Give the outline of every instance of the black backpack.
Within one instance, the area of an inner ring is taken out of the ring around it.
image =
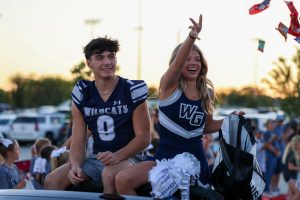
[[[260,168],[253,152],[254,147],[256,151],[256,141],[251,128],[246,119],[240,115],[230,115],[224,119],[223,123],[228,123],[227,130],[222,130],[228,133],[229,137],[226,142],[221,129],[219,131],[220,149],[216,159],[211,177],[211,183],[216,191],[217,191],[223,195],[225,199],[233,200],[238,199],[246,200],[250,199],[257,200],[263,191],[265,184]]]

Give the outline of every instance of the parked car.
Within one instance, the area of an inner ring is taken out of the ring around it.
[[[1,132],[0,133],[0,139],[5,139],[6,137],[6,135]]]
[[[63,125],[65,121],[65,115],[59,114],[45,114],[41,115],[34,113],[28,113],[24,114],[21,114],[18,116],[16,118],[12,123],[10,128],[9,135],[10,137],[19,141],[34,141],[38,138],[43,137],[49,138],[52,142],[56,142],[59,138],[59,131]]]
[[[103,196],[103,194],[102,193],[80,192],[64,191],[48,190],[25,190],[11,189],[8,189],[4,190],[0,190],[0,199],[18,200],[22,199],[23,200],[41,200],[39,199],[48,200],[94,200],[105,199],[126,200],[149,200],[154,198],[148,197],[135,196],[125,195],[120,196],[114,195],[115,196],[109,195]]]
[[[11,110],[12,108],[10,104],[4,103],[0,103],[0,113],[4,111]]]
[[[11,124],[17,116],[16,114],[0,114],[0,132],[5,135],[7,135],[10,129]]]
[[[262,131],[266,131],[266,127],[265,125],[268,120],[276,120],[276,119],[279,115],[277,113],[273,112],[268,112],[266,113],[255,113],[245,114],[245,118],[252,120],[256,128],[257,128]]]

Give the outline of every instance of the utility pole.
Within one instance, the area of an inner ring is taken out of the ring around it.
[[[87,24],[89,27],[90,25],[90,38],[93,39],[94,37],[94,26],[102,21],[100,19],[90,18],[91,19],[87,19],[84,21],[86,25]]]
[[[252,38],[251,41],[255,41],[254,42],[256,46],[255,45],[256,50],[255,48],[254,63],[253,77],[253,81],[254,87],[257,87],[257,69],[258,65],[257,50],[258,52],[257,47],[259,39],[260,38]]]
[[[143,28],[141,24],[141,0],[138,0],[138,27],[136,29],[138,32],[138,50],[137,67],[137,79],[140,80],[141,78],[141,51],[142,49],[141,40]]]
[[[253,76],[253,93],[254,97],[257,97],[258,88],[257,79],[257,75],[258,59],[257,55],[258,51],[257,53],[258,49],[258,44],[259,38],[252,38],[251,41],[254,41],[255,45],[254,63]]]

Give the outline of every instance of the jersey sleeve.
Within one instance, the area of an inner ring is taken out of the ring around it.
[[[83,99],[84,93],[84,89],[87,85],[87,83],[85,81],[81,80],[79,80],[75,85],[72,91],[71,98],[72,96],[72,101],[74,102],[77,107],[79,107],[80,106]]]
[[[141,104],[147,100],[148,92],[148,88],[146,84],[143,80],[128,80],[128,81],[130,88],[130,93],[133,105],[136,107]]]

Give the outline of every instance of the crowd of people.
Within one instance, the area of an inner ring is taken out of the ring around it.
[[[0,166],[0,189],[44,189],[44,182],[45,178],[50,172],[54,170],[62,164],[68,161],[69,152],[66,147],[59,148],[54,145],[52,145],[50,140],[46,138],[40,138],[35,141],[31,148],[31,159],[30,166],[28,170],[23,171],[14,163],[19,159],[20,155],[20,148],[18,142],[13,139],[4,138],[6,139],[0,139],[0,152],[2,159]]]
[[[3,158],[3,162],[0,166],[0,188],[25,188],[27,180],[31,180],[36,189],[67,190],[70,186],[84,184],[90,181],[97,183],[101,192],[108,194],[120,194],[137,195],[136,189],[148,183],[148,173],[156,165],[156,161],[168,159],[187,151],[192,154],[200,161],[201,169],[198,179],[202,186],[210,187],[210,176],[216,155],[217,142],[210,134],[218,131],[222,124],[223,119],[215,120],[213,117],[215,94],[212,82],[207,78],[208,66],[203,53],[195,43],[202,28],[202,14],[197,20],[191,19],[190,31],[185,40],[174,49],[167,69],[160,81],[158,103],[158,108],[149,110],[147,105],[148,89],[146,83],[142,80],[132,80],[116,75],[117,58],[116,54],[119,50],[119,41],[106,37],[95,38],[84,47],[85,62],[94,74],[94,81],[79,80],[73,88],[71,109],[72,117],[72,133],[63,145],[58,147],[54,145],[47,138],[40,138],[33,144],[30,177],[26,176],[21,177],[17,168],[14,163],[19,157],[19,147],[17,141],[9,139],[0,139],[0,152]],[[275,120],[269,119],[266,124],[266,131],[258,130],[253,123],[253,128],[257,141],[257,157],[266,181],[265,195],[271,195],[279,192],[278,183],[281,172],[289,184],[289,199],[299,199],[300,167],[300,153],[299,124],[284,124],[284,118],[279,118]],[[243,111],[234,113],[244,115]]]

